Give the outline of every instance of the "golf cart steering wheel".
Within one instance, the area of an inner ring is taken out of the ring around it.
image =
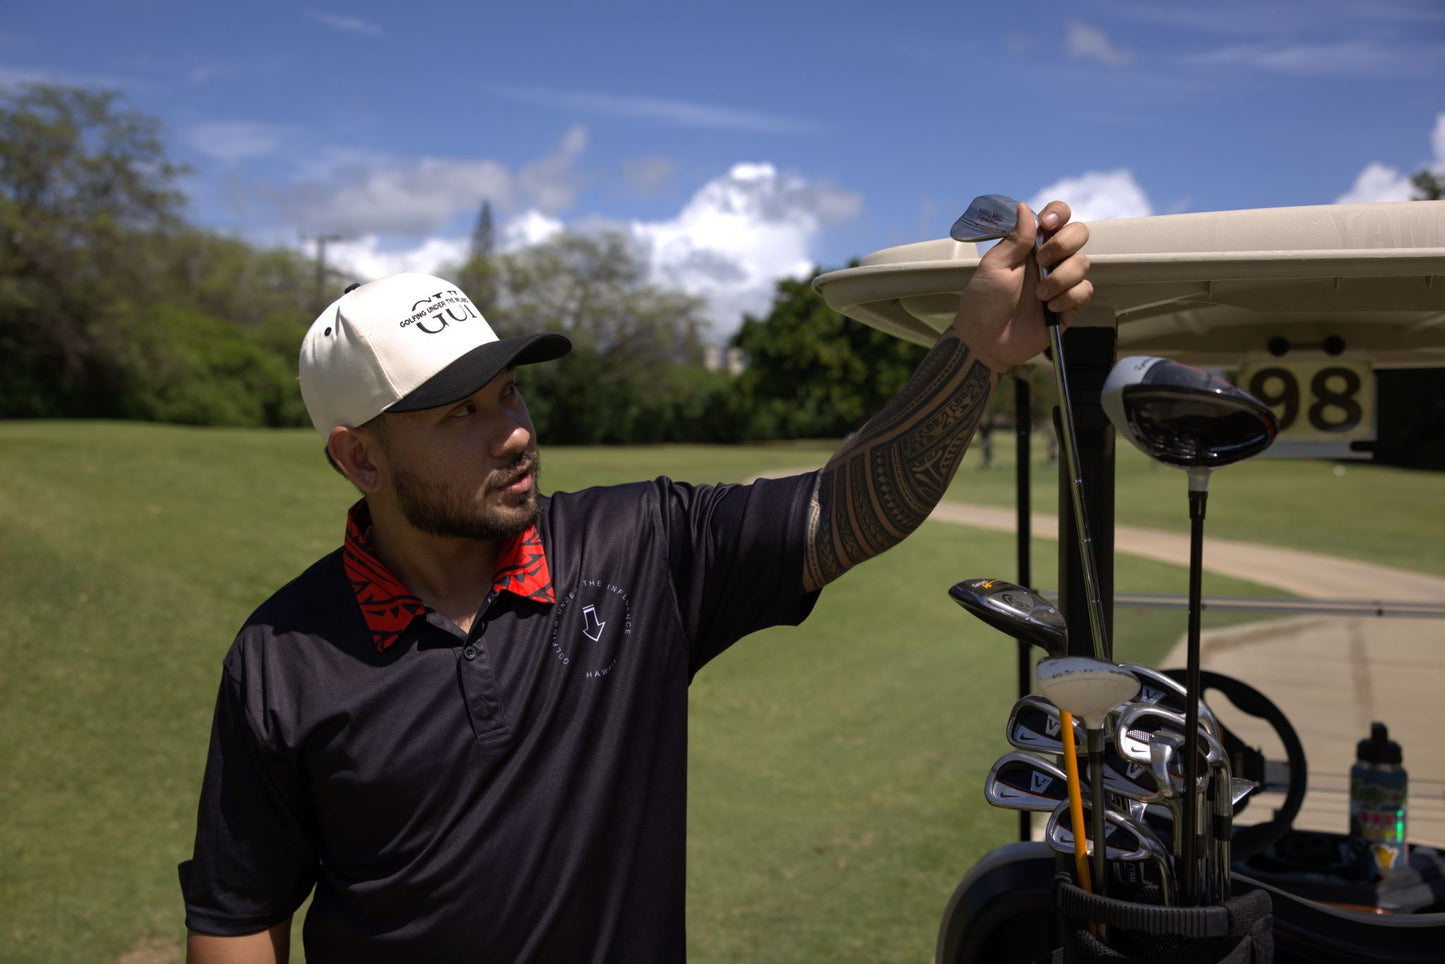
[[[1296,732],[1282,711],[1259,691],[1235,678],[1215,672],[1200,670],[1202,691],[1218,690],[1238,709],[1248,715],[1263,719],[1271,725],[1284,747],[1288,776],[1284,800],[1270,821],[1245,827],[1235,826],[1231,845],[1233,861],[1244,860],[1261,852],[1288,833],[1301,807],[1307,787],[1307,765],[1304,749]],[[1262,787],[1267,786],[1266,776],[1272,765],[1259,750],[1249,746],[1227,729],[1223,729],[1222,740],[1234,775],[1255,781]],[[1182,683],[1186,681],[1186,670],[1168,669],[1161,672]],[[1244,809],[1249,798],[1245,797],[1236,808],[1236,814]]]

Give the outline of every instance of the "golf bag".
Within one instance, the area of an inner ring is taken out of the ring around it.
[[[1272,904],[1269,894],[1259,889],[1230,899],[1220,906],[1176,907],[1149,903],[1152,887],[1145,887],[1129,901],[1101,897],[1083,890],[1062,873],[1054,879],[1054,907],[1065,922],[1063,946],[1044,959],[1052,964],[1213,964],[1272,964],[1274,953]],[[1107,933],[1108,943],[1102,942],[1096,933]]]

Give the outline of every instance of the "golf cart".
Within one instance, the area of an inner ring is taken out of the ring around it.
[[[1445,368],[1445,201],[1231,211],[1094,222],[1087,250],[1096,297],[1061,340],[1054,339],[1055,381],[1064,412],[1060,417],[1058,621],[1072,630],[1062,642],[1034,615],[1049,605],[1029,589],[1028,382],[1016,379],[1019,414],[1019,585],[985,586],[998,580],[967,580],[951,590],[958,603],[1019,640],[1019,714],[1033,686],[1027,642],[1059,656],[1113,662],[1108,648],[1114,606],[1146,603],[1114,589],[1114,444],[1119,433],[1155,458],[1191,472],[1191,506],[1214,457],[1236,446],[1305,458],[1368,459],[1375,439],[1375,374],[1380,368]],[[1220,727],[1219,752],[1232,764],[1232,773],[1284,794],[1271,818],[1251,826],[1233,826],[1216,870],[1221,893],[1269,895],[1275,961],[1445,961],[1445,839],[1411,839],[1409,864],[1379,877],[1362,876],[1346,868],[1346,834],[1294,827],[1310,789],[1304,745],[1290,721],[1266,695],[1242,678],[1198,669],[1197,662],[1177,674],[1196,717],[1178,728],[1191,740],[1213,736],[1200,717],[1218,692],[1240,713],[1266,720],[1285,759],[1267,759],[1243,737]],[[1031,840],[1027,813],[1021,819],[1021,840],[991,850],[969,870],[943,913],[936,958],[940,963],[1038,960],[1060,945],[1060,872],[1069,868],[1060,816],[1072,803],[1041,799],[1038,810],[1057,805],[1046,833],[1060,840]],[[980,263],[976,243],[997,218],[988,206],[971,205],[949,238],[893,247],[866,257],[858,266],[828,273],[813,285],[833,308],[866,324],[925,346],[951,321],[961,291]],[[989,794],[1017,801],[1050,781],[1037,752],[1001,762],[989,776]],[[1080,840],[1074,867],[1090,849],[1095,867],[1129,848],[1092,812],[1086,848]],[[1296,611],[1357,612],[1354,601],[1337,598],[1295,603]],[[1197,566],[1191,564],[1190,641],[1197,654]],[[1206,407],[1180,415],[1180,383],[1207,399]],[[1243,392],[1182,370],[1230,370]],[[1445,616],[1440,599],[1404,607],[1417,617]],[[1201,920],[1220,909],[1207,898],[1189,901]],[[1070,750],[1058,749],[1066,764],[1074,762],[1072,723],[1062,723]],[[1049,737],[1058,740],[1062,722],[1070,718],[1059,701]],[[1204,751],[1180,751],[1184,766],[1199,767]],[[1177,430],[1192,417],[1194,427],[1183,450]],[[1180,827],[1197,826],[1197,814],[1170,817]],[[1378,600],[1358,603],[1385,615],[1392,604]],[[1161,788],[1171,781],[1168,761],[1156,773]],[[1092,799],[1120,799],[1095,783]],[[1207,888],[1208,880],[1187,874],[1189,889]],[[1093,754],[1094,729],[1079,729]],[[1129,844],[1146,834],[1142,815]]]

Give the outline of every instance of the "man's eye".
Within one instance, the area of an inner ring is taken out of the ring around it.
[[[475,405],[470,402],[459,406],[450,412],[450,417],[455,418],[465,417],[475,413],[476,409]]]

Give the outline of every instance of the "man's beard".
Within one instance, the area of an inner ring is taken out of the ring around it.
[[[534,454],[496,472],[504,477],[511,477],[529,464],[534,486],[523,496],[503,495],[503,506],[476,506],[448,492],[438,485],[400,466],[393,468],[393,483],[400,510],[408,523],[417,530],[439,537],[504,542],[522,534],[535,522],[539,512],[537,489],[540,468],[538,456]]]

